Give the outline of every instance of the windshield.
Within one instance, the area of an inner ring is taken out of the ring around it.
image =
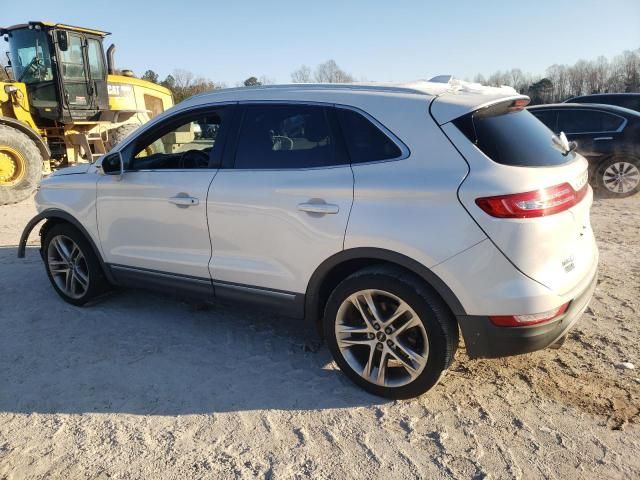
[[[53,80],[53,74],[47,34],[40,30],[19,29],[21,30],[15,30],[10,33],[10,53],[13,75],[16,80],[29,84],[49,81]]]

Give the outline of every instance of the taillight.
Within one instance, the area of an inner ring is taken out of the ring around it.
[[[480,198],[476,199],[476,204],[489,215],[500,218],[529,218],[546,216],[561,212],[570,208],[580,202],[586,195],[588,188],[588,182],[576,192],[568,182],[555,186],[529,192]]]
[[[526,326],[544,323],[555,319],[565,313],[570,303],[565,304],[552,310],[536,314],[517,315],[499,316],[489,316],[490,320],[494,325],[502,327],[511,327]]]

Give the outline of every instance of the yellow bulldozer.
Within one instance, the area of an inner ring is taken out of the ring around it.
[[[10,80],[0,83],[0,205],[15,203],[29,197],[35,189],[43,174],[79,162],[91,162],[108,151],[136,128],[173,105],[172,93],[162,86],[135,78],[129,70],[116,75],[113,57],[115,46],[111,45],[105,54],[103,40],[110,33],[92,29],[48,22],[31,21],[27,23],[0,29],[0,35],[8,42],[6,75]]]

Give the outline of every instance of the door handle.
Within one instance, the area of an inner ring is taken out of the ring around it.
[[[592,140],[596,141],[613,140],[613,137],[609,136],[605,137],[597,137]]]
[[[179,195],[172,197],[168,199],[169,202],[174,204],[179,207],[187,207],[197,205],[199,204],[199,199],[194,197],[187,196],[186,194]]]
[[[337,214],[339,211],[339,206],[334,204],[320,203],[300,203],[297,207],[299,211],[303,211],[308,213],[325,214]]]

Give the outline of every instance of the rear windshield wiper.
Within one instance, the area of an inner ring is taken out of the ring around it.
[[[577,143],[574,141],[569,142],[564,132],[561,131],[559,135],[553,135],[552,140],[553,145],[561,150],[563,155],[566,156],[577,148]]]

